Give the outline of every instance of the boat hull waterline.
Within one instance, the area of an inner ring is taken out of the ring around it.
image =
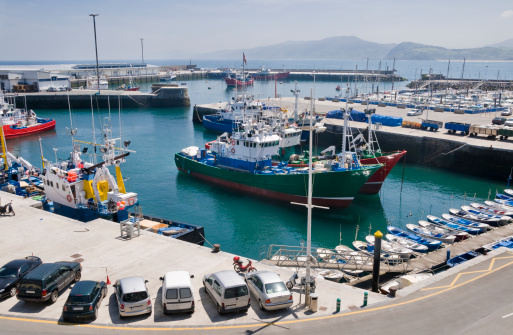
[[[175,162],[178,169],[194,177],[239,191],[264,197],[289,202],[307,203],[307,196],[308,174],[304,173],[298,174],[269,175],[263,174],[255,174],[211,166],[194,160],[177,152],[175,156]],[[381,166],[375,166],[364,169],[324,173],[315,173],[313,177],[314,183],[312,201],[313,205],[339,208],[344,208],[349,206],[358,192],[366,181]]]

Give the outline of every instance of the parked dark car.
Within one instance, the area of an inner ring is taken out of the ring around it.
[[[11,297],[16,295],[17,288],[22,278],[28,274],[33,270],[42,264],[41,258],[34,256],[28,256],[27,258],[14,260],[6,264],[0,268],[0,299]]]
[[[76,262],[57,262],[55,263],[44,263],[23,278],[20,283],[18,288],[17,297],[20,300],[32,302],[43,302],[48,301],[52,304],[56,302],[60,293],[66,289],[71,282],[78,282],[81,277],[81,264]]]
[[[492,124],[498,125],[502,125],[503,124],[506,122],[506,118],[504,117],[496,117],[492,120]]]
[[[98,311],[102,300],[106,297],[108,289],[106,284],[104,281],[100,282],[87,280],[85,281],[81,281],[75,284],[72,289],[64,306],[62,316],[64,321],[89,319],[96,320],[98,315]]]

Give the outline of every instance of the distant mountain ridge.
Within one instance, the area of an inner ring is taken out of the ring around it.
[[[312,41],[288,41],[277,44],[248,49],[226,50],[195,55],[199,59],[238,59],[243,51],[247,56],[256,59],[360,59],[364,58],[375,59],[422,60],[442,60],[455,59],[482,60],[513,60],[513,39],[485,47],[464,49],[450,49],[410,42],[384,44],[366,41],[354,36],[340,36]]]

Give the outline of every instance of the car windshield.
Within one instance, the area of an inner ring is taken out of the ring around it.
[[[280,292],[284,292],[288,290],[283,282],[274,282],[276,283],[271,283],[265,284],[265,289],[267,294],[270,294]]]
[[[245,296],[248,294],[248,291],[246,286],[238,286],[240,287],[236,287],[228,288],[226,289],[224,297],[228,299],[231,298],[233,298]]]
[[[138,302],[143,300],[147,298],[148,296],[146,291],[140,291],[142,292],[137,292],[124,294],[123,299],[123,301],[129,303],[134,302]]]
[[[17,277],[18,273],[18,268],[11,268],[4,267],[0,268],[0,278],[13,278]]]
[[[67,300],[66,304],[70,305],[77,304],[87,304],[91,302],[91,298],[90,296],[86,296],[79,295],[75,296],[69,296],[68,300]]]

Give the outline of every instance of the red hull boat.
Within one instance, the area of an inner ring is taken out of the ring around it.
[[[390,153],[384,153],[380,156],[375,158],[366,158],[360,159],[361,164],[365,165],[370,164],[374,164],[379,163],[384,165],[379,169],[371,176],[360,190],[359,193],[364,194],[378,194],[386,178],[390,172],[400,159],[407,153],[404,149],[403,151],[399,151]]]
[[[9,125],[4,125],[3,130],[5,138],[13,138],[15,137],[29,135],[54,129],[56,124],[56,121],[52,119],[42,119],[38,118],[36,124],[27,126]]]
[[[241,86],[239,87],[253,85],[254,83],[254,78],[247,79],[244,81],[238,79],[227,77],[225,78],[224,78],[228,87],[230,87]]]

